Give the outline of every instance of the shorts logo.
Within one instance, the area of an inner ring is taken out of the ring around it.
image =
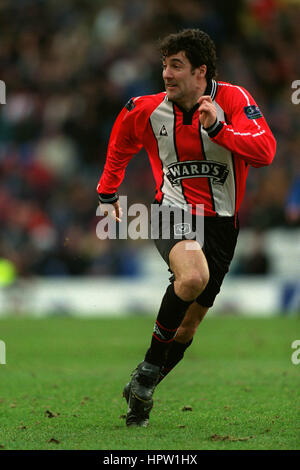
[[[186,235],[190,233],[191,233],[191,225],[188,223],[180,223],[174,225],[174,235],[177,236]]]
[[[244,111],[248,119],[256,119],[262,117],[261,111],[260,111],[259,107],[255,105],[251,105],[251,106],[244,107]]]
[[[218,184],[223,185],[227,178],[229,171],[226,164],[221,163],[212,161],[199,161],[191,161],[177,162],[172,164],[168,166],[168,171],[166,175],[173,186],[179,185],[182,179],[191,178],[206,177],[211,179],[213,184]]]

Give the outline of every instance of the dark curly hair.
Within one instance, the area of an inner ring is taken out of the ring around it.
[[[217,73],[216,68],[216,49],[214,43],[207,33],[197,29],[185,29],[185,30],[169,35],[159,42],[159,48],[162,58],[168,57],[181,51],[184,51],[191,64],[193,69],[205,64],[207,67],[206,79],[216,78]]]

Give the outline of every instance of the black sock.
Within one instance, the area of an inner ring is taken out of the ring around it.
[[[177,330],[180,325],[189,306],[194,301],[184,301],[177,296],[174,289],[174,285],[172,282],[168,287],[162,301],[155,325],[150,347],[146,353],[145,360],[150,363],[161,366],[165,363],[167,351],[169,350],[170,346],[174,340]]]
[[[162,381],[165,377],[182,359],[187,348],[192,344],[193,338],[191,340],[184,344],[177,342],[176,339],[173,341],[168,351],[167,356],[165,363],[162,368],[160,373],[160,377],[158,383]]]

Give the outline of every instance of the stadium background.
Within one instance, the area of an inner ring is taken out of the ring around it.
[[[278,142],[276,158],[270,168],[250,169],[246,194],[240,213],[241,235],[235,259],[225,288],[220,310],[264,312],[269,313],[299,311],[300,211],[300,158],[299,105],[292,103],[292,83],[300,77],[299,1],[284,0],[233,0],[225,2],[188,0],[182,2],[151,0],[140,1],[52,0],[3,0],[0,6],[0,79],[6,83],[6,104],[1,105],[0,122],[0,257],[0,313],[73,313],[119,313],[129,311],[155,311],[168,278],[166,267],[149,240],[100,240],[96,237],[97,203],[96,186],[105,162],[107,144],[113,123],[118,113],[130,97],[159,92],[163,89],[160,59],[154,42],[160,37],[180,29],[195,27],[207,31],[216,43],[218,55],[218,78],[241,85],[251,92],[261,108]],[[142,152],[130,162],[120,193],[129,197],[129,203],[142,202],[149,206],[154,197],[154,182],[147,156]],[[232,300],[238,291],[241,297],[237,306]]]

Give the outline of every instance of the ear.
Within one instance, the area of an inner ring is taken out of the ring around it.
[[[200,77],[204,78],[206,76],[207,70],[207,66],[204,64],[199,67],[198,68]]]
[[[197,79],[201,79],[205,78],[207,71],[207,66],[204,64],[198,67],[193,70],[192,74],[196,74],[197,78]]]

